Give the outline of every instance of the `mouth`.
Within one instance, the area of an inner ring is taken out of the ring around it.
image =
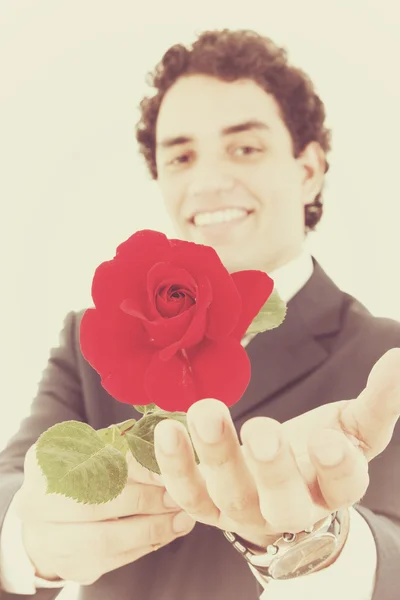
[[[244,208],[230,207],[222,209],[217,209],[212,211],[196,212],[189,220],[190,224],[197,228],[204,228],[212,226],[242,221],[248,217],[253,212]]]

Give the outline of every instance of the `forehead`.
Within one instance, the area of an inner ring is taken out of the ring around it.
[[[170,89],[166,94],[161,105],[157,122],[156,132],[157,142],[163,139],[179,135],[189,135],[197,138],[213,136],[225,127],[251,120],[259,120],[265,122],[273,133],[281,131],[286,128],[280,116],[278,104],[272,95],[268,94],[252,80],[240,80],[233,82],[225,82],[209,76],[197,75],[180,78]]]

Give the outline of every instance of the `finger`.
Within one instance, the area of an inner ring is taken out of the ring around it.
[[[313,500],[331,512],[353,505],[360,500],[365,493],[369,485],[368,462],[363,453],[349,441],[343,433],[333,429],[320,431],[309,444],[309,455],[317,473],[317,481],[313,493]]]
[[[146,548],[139,549],[135,548],[115,556],[112,556],[103,562],[91,562],[89,565],[86,560],[81,564],[77,564],[76,560],[67,559],[64,557],[58,557],[54,562],[54,568],[60,578],[76,583],[82,586],[87,585],[91,585],[106,574],[136,561],[144,556],[162,548],[172,542],[176,537],[163,544],[159,544]]]
[[[154,432],[155,452],[166,488],[173,499],[189,514],[195,519],[201,522],[214,525],[219,521],[219,511],[210,497],[202,474],[196,463],[192,446],[186,428],[180,423],[174,420],[165,420],[157,425]]]
[[[43,523],[40,527],[42,537],[46,542],[48,547],[57,548],[57,555],[63,557],[76,556],[79,561],[90,554],[93,560],[97,561],[128,552],[134,549],[142,549],[161,544],[165,544],[179,536],[189,532],[193,529],[195,522],[188,515],[181,511],[179,513],[147,516],[136,516],[101,522],[77,523]]]
[[[206,399],[198,402],[191,406],[187,414],[188,423],[191,436],[202,466],[202,472],[205,478],[208,491],[214,503],[225,517],[239,524],[264,527],[265,523],[259,509],[259,503],[256,485],[246,464],[234,426],[232,422],[229,410],[222,402],[212,399]]]
[[[361,443],[366,456],[370,460],[383,451],[389,443],[392,437],[394,429],[400,415],[400,347],[388,351],[374,366],[368,378],[367,386],[357,398],[346,403],[341,413],[341,424],[344,432],[355,436]]]
[[[169,544],[176,539],[184,536],[192,531],[196,523],[186,512],[181,512],[176,515],[172,522],[172,535],[167,528],[167,533],[159,537],[156,526],[153,532],[150,530],[149,540],[155,540],[142,547],[120,553],[113,557],[109,557],[105,565],[104,573],[112,571],[125,565],[137,560],[142,557],[158,550]]]
[[[19,505],[19,515],[26,520],[37,520],[51,522],[75,522],[100,521],[137,515],[148,515],[175,512],[180,509],[165,490],[159,486],[152,486],[133,483],[127,485],[117,498],[107,503],[98,505],[85,505],[59,495],[50,495],[33,499],[25,494],[24,503]]]
[[[33,494],[22,486],[15,499],[16,503],[16,510],[20,518],[28,522],[37,521],[54,522],[52,523],[103,521],[110,519],[121,518],[136,515],[146,515],[167,513],[179,510],[178,506],[170,497],[165,488],[135,483],[129,483],[117,498],[105,504],[95,505],[83,504],[58,494],[43,495],[39,494]]]
[[[261,512],[268,525],[268,533],[295,532],[301,531],[314,522],[314,507],[309,489],[299,470],[290,445],[284,437],[284,432],[281,424],[271,419],[264,417],[256,417],[246,422],[241,429],[241,437],[244,447],[244,452],[255,481],[257,485]]]
[[[115,521],[99,523],[42,525],[40,532],[44,550],[50,547],[57,549],[57,554],[54,558],[54,570],[64,579],[86,584],[92,583],[105,573],[112,571],[138,559],[147,554],[154,551],[178,538],[188,534],[193,528],[195,523],[189,516],[182,512],[175,516],[169,515],[155,515],[147,517],[131,517]]]

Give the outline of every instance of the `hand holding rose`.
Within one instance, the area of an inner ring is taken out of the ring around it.
[[[140,466],[129,453],[127,457],[129,468],[127,485],[121,494],[111,502],[99,505],[85,505],[58,494],[45,494],[45,481],[35,458],[35,445],[26,454],[24,483],[13,500],[14,507],[23,524],[23,538],[26,551],[36,570],[36,575],[47,580],[63,579],[85,585],[91,584],[108,572],[133,562],[193,530],[195,522],[177,506],[168,495],[163,485],[156,481],[148,470]]]

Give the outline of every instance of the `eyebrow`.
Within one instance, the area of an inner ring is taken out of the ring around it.
[[[220,133],[222,137],[242,132],[254,130],[259,130],[266,131],[271,129],[266,123],[255,119],[244,122],[228,126],[222,129]],[[156,145],[165,149],[193,142],[194,138],[193,137],[181,135],[181,136],[166,138]]]

